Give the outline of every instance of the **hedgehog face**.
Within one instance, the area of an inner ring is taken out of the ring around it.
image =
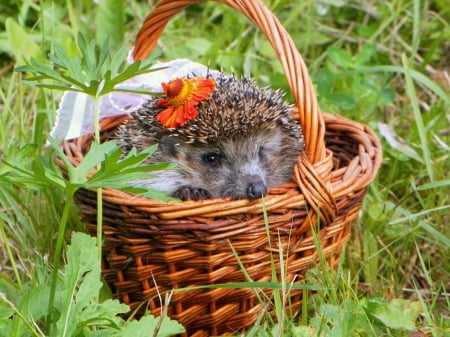
[[[199,146],[195,146],[183,142],[175,137],[164,137],[160,144],[160,148],[167,160],[177,163],[179,172],[184,182],[193,190],[201,190],[212,198],[227,197],[234,199],[246,198],[251,199],[259,198],[267,193],[267,189],[288,181],[292,175],[292,170],[300,151],[291,151],[298,148],[298,140],[277,128],[269,128],[265,130],[258,129],[258,133],[227,139],[222,139],[220,143]],[[186,191],[187,186],[183,185],[182,190]],[[179,194],[174,190],[173,195]],[[284,156],[279,155],[284,152]]]

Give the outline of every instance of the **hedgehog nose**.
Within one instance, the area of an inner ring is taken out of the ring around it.
[[[259,198],[265,195],[267,191],[267,188],[263,181],[259,180],[260,181],[254,181],[250,183],[249,184],[247,188],[247,197],[250,199],[254,199]]]

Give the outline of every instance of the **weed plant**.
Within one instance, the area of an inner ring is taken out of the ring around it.
[[[383,144],[384,163],[367,196],[359,220],[352,226],[352,237],[343,253],[338,269],[331,271],[323,260],[307,274],[308,284],[316,286],[314,294],[306,292],[301,317],[281,314],[286,285],[274,286],[277,320],[259,320],[247,334],[261,336],[450,336],[450,158],[450,80],[450,9],[444,0],[354,1],[264,0],[289,32],[305,60],[314,83],[322,110],[343,115],[367,124],[377,132]],[[98,244],[79,232],[84,230],[77,208],[71,201],[75,189],[96,181],[86,179],[86,172],[75,172],[66,180],[52,161],[59,151],[44,146],[53,124],[61,93],[57,88],[39,88],[23,81],[31,75],[14,70],[34,58],[38,64],[51,62],[47,54],[65,55],[70,59],[86,57],[88,52],[80,46],[79,33],[88,41],[97,41],[97,50],[105,51],[105,71],[125,56],[110,57],[115,50],[128,50],[153,2],[126,1],[4,1],[0,5],[0,192],[0,336],[146,336],[159,325],[150,315],[138,323],[125,321],[117,315],[127,309],[110,299],[99,283]],[[191,6],[168,24],[160,42],[162,60],[188,57],[195,61],[239,74],[251,74],[259,84],[288,90],[283,71],[267,41],[246,19],[222,5],[207,3]],[[117,165],[115,148],[98,147],[96,159],[86,166],[94,167],[104,159]],[[159,335],[178,333],[180,327],[172,320],[158,330]],[[148,155],[150,151],[129,157],[129,174]],[[107,176],[127,173],[117,170],[99,178],[95,187],[107,186]],[[52,86],[69,84],[51,81],[46,83]],[[104,46],[105,37],[109,37],[109,47]],[[53,292],[53,305],[47,304]],[[272,257],[284,260],[282,254]],[[74,256],[87,256],[82,261]]]

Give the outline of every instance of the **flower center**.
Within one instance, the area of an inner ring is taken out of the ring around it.
[[[177,107],[183,106],[188,101],[193,100],[196,89],[195,83],[186,79],[177,79],[168,84],[167,93],[167,98],[166,98],[170,105]]]

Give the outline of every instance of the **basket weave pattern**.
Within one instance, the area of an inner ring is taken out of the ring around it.
[[[318,259],[312,231],[317,232],[325,256],[331,264],[337,263],[342,246],[349,236],[349,226],[356,219],[365,194],[382,161],[381,145],[373,131],[366,126],[339,116],[322,113],[318,107],[312,84],[303,61],[291,39],[275,17],[260,0],[218,0],[246,16],[263,32],[274,48],[284,69],[297,109],[294,116],[303,127],[306,147],[295,168],[291,182],[270,190],[264,201],[270,228],[268,237],[265,226],[263,207],[261,201],[219,199],[166,203],[106,188],[103,193],[104,276],[115,296],[135,309],[145,302],[154,314],[159,315],[162,305],[158,293],[175,289],[223,283],[247,281],[231,248],[235,250],[251,279],[258,282],[271,281],[270,253],[274,253],[278,272],[282,269],[277,258],[279,241],[284,253],[286,281],[302,282],[304,274]],[[185,326],[189,336],[202,336],[230,334],[248,328],[257,320],[267,303],[260,303],[253,289],[198,289],[174,293],[167,313]],[[136,40],[134,56],[137,60],[145,58],[155,46],[168,20],[187,6],[201,1],[162,0],[146,19]],[[77,197],[90,232],[96,234],[96,195],[94,191],[82,190]],[[76,165],[82,160],[92,141],[91,135],[64,142],[63,147],[68,158]],[[116,117],[101,121],[102,136],[105,141],[111,132],[127,117]],[[290,294],[291,307],[295,311],[299,309],[301,302],[301,292],[292,290]]]

